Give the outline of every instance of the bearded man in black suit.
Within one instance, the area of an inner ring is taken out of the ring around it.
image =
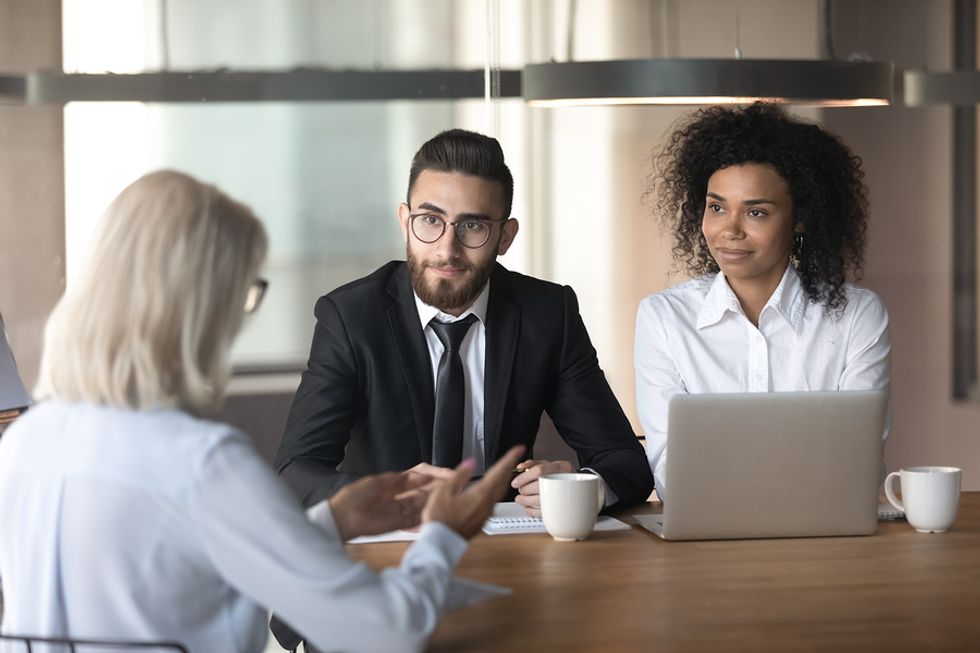
[[[522,463],[512,485],[527,513],[540,516],[537,478],[544,474],[582,469],[602,477],[606,506],[646,501],[654,485],[645,454],[599,366],[572,289],[509,271],[495,261],[508,250],[518,233],[518,221],[510,216],[514,183],[496,139],[459,129],[442,132],[422,146],[412,161],[406,202],[398,207],[398,219],[407,247],[407,262],[395,261],[320,298],[315,307],[316,324],[309,361],[290,411],[275,467],[308,506],[318,502],[361,474],[407,469],[435,476],[471,457],[478,474],[516,443],[533,448],[543,411],[547,411],[563,439],[577,453],[578,463],[530,459]]]

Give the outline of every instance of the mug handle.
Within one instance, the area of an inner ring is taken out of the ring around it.
[[[893,489],[893,482],[896,478],[900,478],[900,472],[892,472],[887,475],[884,484],[884,491],[889,502],[897,509],[903,512],[906,512],[903,504],[896,496]]]
[[[598,479],[597,506],[596,510],[596,514],[602,511],[605,506],[605,485],[604,481],[601,476]]]

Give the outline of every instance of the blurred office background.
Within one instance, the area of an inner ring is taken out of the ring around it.
[[[632,360],[634,314],[641,297],[684,279],[672,271],[667,243],[641,201],[653,151],[688,107],[535,108],[514,97],[495,99],[489,107],[480,99],[311,102],[72,102],[65,105],[0,104],[0,305],[25,383],[35,382],[45,317],[71,280],[105,204],[128,182],[152,168],[175,167],[217,184],[263,216],[272,238],[267,302],[242,333],[233,355],[239,372],[223,416],[255,435],[263,452],[271,456],[307,354],[313,326],[312,308],[317,296],[404,253],[394,209],[404,196],[410,157],[421,143],[440,130],[456,126],[492,133],[501,140],[516,180],[514,215],[522,222],[516,246],[500,261],[507,267],[573,286],[604,369],[636,429]],[[649,57],[731,58],[737,45],[745,58],[814,59],[824,55],[824,3],[814,0],[122,0],[0,0],[0,74],[43,71],[135,73],[148,70],[425,69],[519,69],[529,62]],[[889,108],[792,109],[835,130],[864,161],[873,212],[864,284],[881,294],[891,314],[893,345],[893,434],[886,450],[889,469],[914,464],[946,464],[964,467],[964,489],[980,489],[980,401],[953,400],[952,110],[949,106],[906,107],[898,94]],[[839,0],[831,4],[836,56],[893,61],[897,68],[943,70],[952,68],[953,1]]]

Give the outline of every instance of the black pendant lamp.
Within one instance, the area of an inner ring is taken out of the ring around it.
[[[748,103],[761,100],[825,107],[889,105],[892,97],[893,64],[889,62],[856,62],[835,60],[701,59],[634,59],[622,60],[532,64],[523,68],[522,95],[528,103],[535,106],[637,105],[675,105]]]

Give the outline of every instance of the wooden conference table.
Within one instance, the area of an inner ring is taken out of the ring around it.
[[[514,594],[447,614],[431,640],[431,651],[901,651],[980,651],[980,492],[963,493],[957,520],[949,533],[925,535],[915,532],[905,521],[881,522],[875,535],[866,537],[687,542],[665,542],[637,526],[628,531],[598,533],[582,543],[557,543],[546,535],[479,536],[473,541],[458,570],[458,575],[513,588]],[[378,568],[397,564],[408,543],[374,543],[349,546],[352,555]],[[636,509],[619,515],[627,522]]]

